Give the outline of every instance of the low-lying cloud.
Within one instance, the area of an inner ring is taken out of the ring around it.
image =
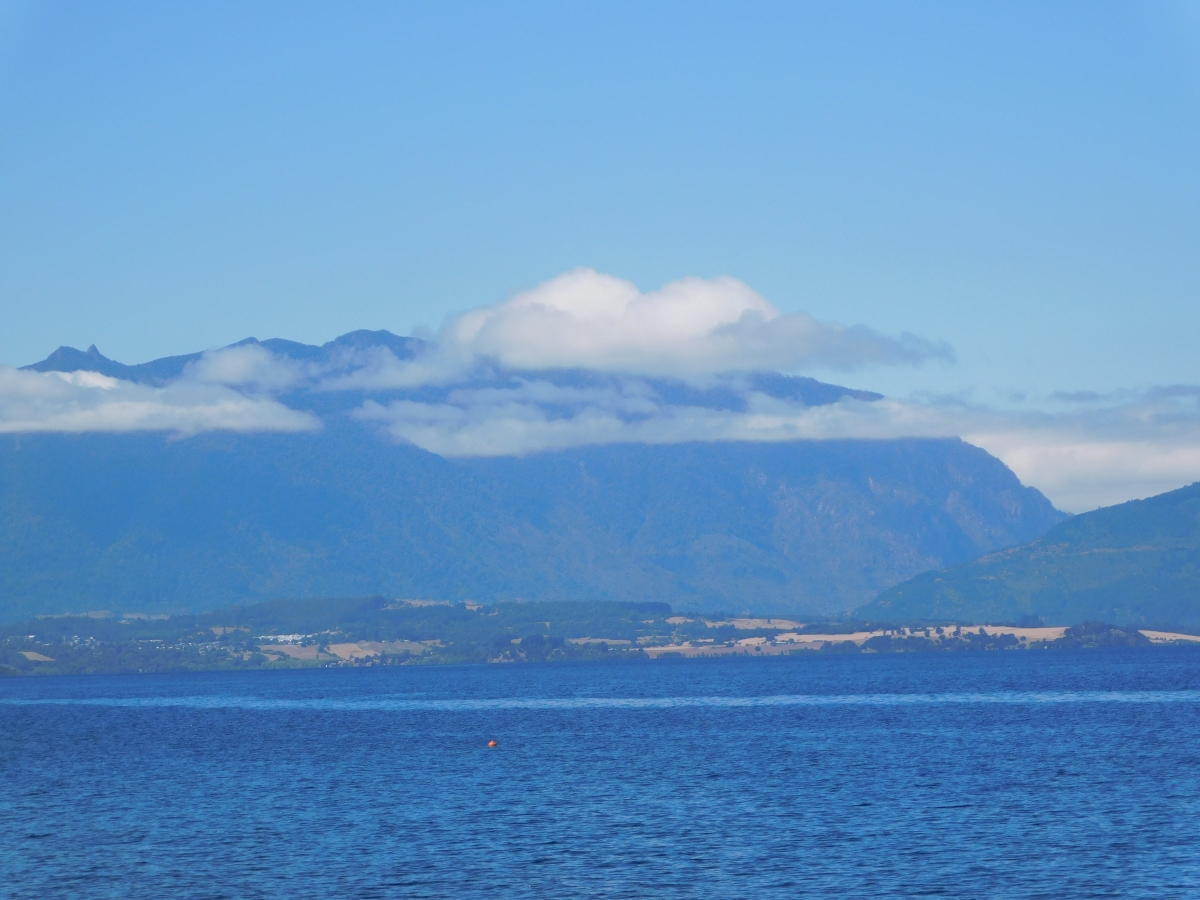
[[[440,402],[366,401],[355,415],[382,424],[393,437],[447,457],[515,455],[590,445],[625,443],[677,443],[687,441],[764,441],[959,437],[999,457],[1026,483],[1039,487],[1059,508],[1079,512],[1169,490],[1200,478],[1200,388],[1158,389],[1086,409],[1051,412],[1006,411],[954,402],[843,399],[835,403],[812,407],[751,391],[745,392],[743,410],[667,404],[643,383],[631,378],[619,387],[587,391],[565,390],[547,382],[528,380],[503,388],[453,390]]]
[[[386,391],[342,407],[360,420],[378,424],[391,437],[449,458],[525,454],[599,444],[705,441],[763,441],[959,437],[992,453],[1063,509],[1078,512],[1172,489],[1200,479],[1200,387],[1179,386],[1120,396],[1060,396],[1051,411],[1011,411],[949,401],[846,398],[816,407],[754,389],[754,379],[733,376],[705,381],[736,401],[706,402],[702,389],[691,399],[661,390],[661,384],[642,376],[617,374],[566,383],[552,374],[503,377],[428,390]],[[185,436],[207,431],[308,431],[322,427],[314,413],[288,407],[270,392],[318,385],[315,374],[257,348],[251,352],[208,354],[165,387],[131,383],[92,372],[42,373],[0,367],[0,432],[108,432],[163,431]]]
[[[244,393],[222,384],[182,378],[162,388],[136,384],[92,372],[32,372],[0,366],[0,433],[31,432],[107,432],[166,431],[186,436],[210,430],[248,431],[305,431],[321,428],[319,419],[309,413],[292,409],[267,395]]]
[[[1093,395],[1072,398],[1081,408],[1019,414],[977,411],[962,419],[960,433],[964,440],[984,448],[1005,462],[1025,483],[1036,486],[1061,508],[1075,513],[1157,494],[1200,480],[1200,386],[1177,385],[1104,398]]]
[[[316,414],[291,407],[319,394],[313,406],[375,424],[393,438],[450,458],[525,454],[598,444],[959,437],[992,453],[1063,509],[1076,512],[1173,489],[1200,478],[1200,386],[1175,386],[1116,396],[1082,392],[1054,394],[1041,411],[1006,410],[945,400],[870,399],[865,393],[830,403],[778,387],[781,376],[762,378],[747,373],[915,364],[954,357],[949,347],[909,335],[889,337],[869,328],[817,321],[802,313],[784,314],[740,281],[727,278],[682,280],[643,294],[631,282],[579,269],[509,299],[456,317],[410,358],[401,359],[383,345],[345,344],[319,362],[287,358],[253,342],[206,353],[166,385],[134,383],[90,372],[45,373],[0,367],[0,432],[163,431],[185,436],[205,431],[307,431],[322,427]]]
[[[273,354],[260,344],[243,344],[204,352],[199,360],[191,363],[185,368],[181,381],[217,385],[262,391],[276,391],[296,386],[306,379],[320,374],[319,369],[288,358]]]
[[[356,413],[359,418],[381,422],[394,437],[447,457],[516,455],[581,446],[620,443],[677,443],[691,441],[744,441],[775,442],[806,439],[851,438],[888,438],[903,430],[907,436],[955,436],[940,417],[923,408],[888,400],[870,401],[848,399],[832,404],[810,407],[754,392],[744,394],[745,410],[665,403],[649,389],[626,385],[624,390],[566,391],[546,382],[530,381],[505,389],[453,390],[443,402],[394,401],[385,405],[368,399]]]

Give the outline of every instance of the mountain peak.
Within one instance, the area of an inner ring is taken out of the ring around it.
[[[43,372],[56,371],[60,372],[93,371],[109,376],[123,378],[128,367],[104,356],[95,345],[91,343],[85,352],[69,346],[60,346],[44,360],[23,368]]]
[[[106,358],[93,343],[85,352],[69,346],[61,346],[45,359],[21,368],[41,372],[63,372],[90,371],[134,382],[161,385],[179,377],[187,364],[202,357],[200,352],[155,359],[144,363],[129,365]],[[360,350],[379,346],[391,351],[398,359],[410,359],[423,342],[415,338],[399,336],[385,330],[355,330],[342,335],[322,345],[311,345],[279,338],[260,340],[252,336],[228,345],[225,349],[259,344],[276,355],[307,362],[323,362],[345,349]]]

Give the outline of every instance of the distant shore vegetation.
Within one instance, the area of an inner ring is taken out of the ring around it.
[[[477,603],[371,598],[279,600],[198,615],[156,616],[102,612],[42,617],[0,628],[0,674],[79,674],[440,664],[557,662],[575,660],[645,661],[726,656],[757,657],[816,653],[979,652],[1176,644],[1200,648],[1200,635],[1168,628],[1142,629],[1097,623],[1053,627],[1031,618],[1015,623],[968,625],[960,623],[890,623],[842,620],[800,621],[788,618],[678,614],[668,604],[586,601]]]

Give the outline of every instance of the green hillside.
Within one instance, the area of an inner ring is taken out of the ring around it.
[[[973,562],[923,574],[886,591],[856,612],[861,617],[969,622],[1010,622],[1034,615],[1049,624],[1070,624],[1090,620],[1142,625],[1200,625],[1200,487],[1200,483],[1165,494],[1083,514],[1057,525],[1036,541],[981,557]]]

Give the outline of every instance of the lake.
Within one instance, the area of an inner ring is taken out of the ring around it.
[[[1200,652],[1184,649],[849,655],[642,663],[380,668],[0,680],[0,895],[13,898],[592,897],[1194,897],[1200,894]]]

